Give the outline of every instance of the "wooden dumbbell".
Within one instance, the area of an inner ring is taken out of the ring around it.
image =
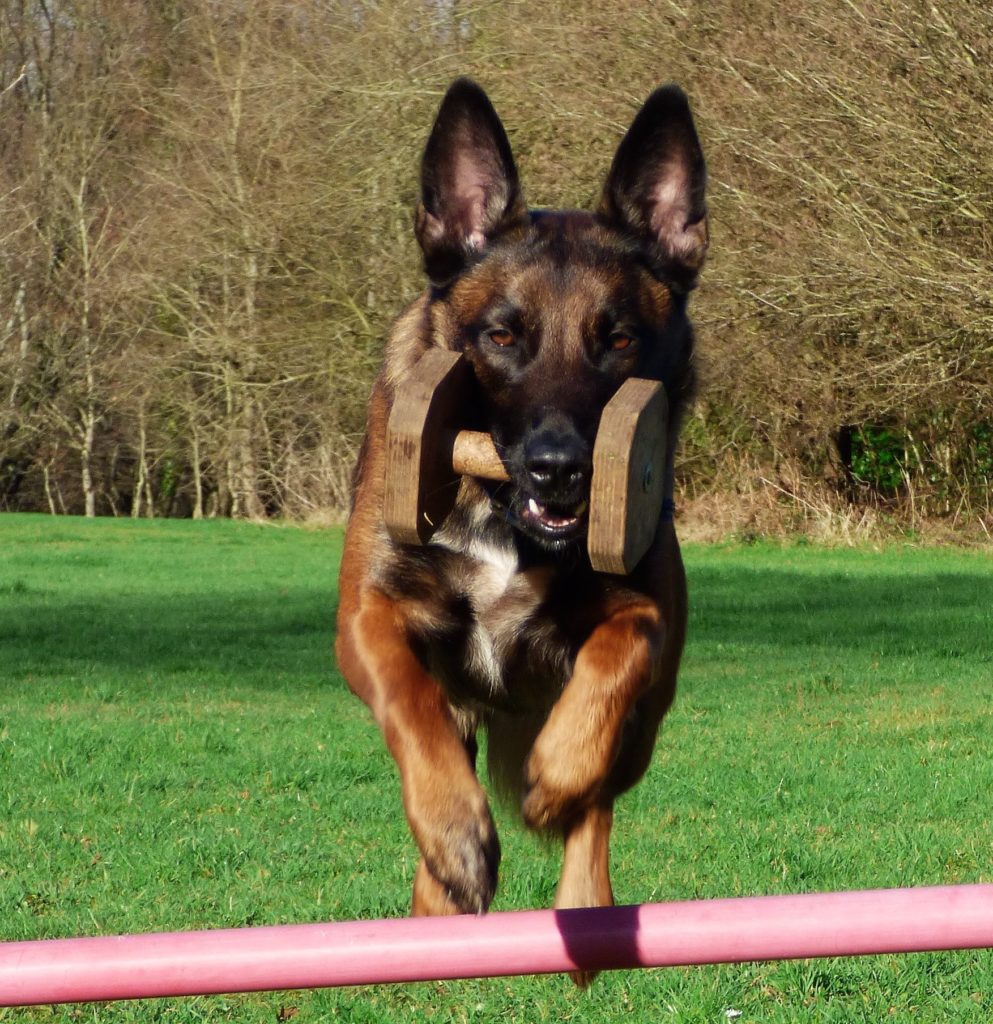
[[[422,356],[397,393],[387,427],[384,520],[391,537],[400,543],[426,544],[453,508],[462,474],[502,482],[509,477],[489,434],[458,429],[467,396],[472,394],[472,370],[459,354],[433,347]],[[623,575],[632,571],[653,541],[664,497],[666,398],[661,383],[633,377],[625,382],[604,409],[594,445],[587,546],[593,569]]]

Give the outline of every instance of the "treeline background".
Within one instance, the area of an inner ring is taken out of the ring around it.
[[[678,483],[689,518],[717,529],[871,529],[883,520],[920,528],[935,522],[989,537],[993,524],[993,10],[986,0],[843,0],[814,4],[801,0],[455,2],[451,0],[0,0],[0,508],[143,516],[322,516],[343,510],[368,389],[389,322],[422,285],[411,227],[419,155],[442,91],[455,75],[470,73],[487,88],[508,128],[532,205],[582,206],[594,202],[615,146],[641,100],[660,82],[677,81],[690,93],[710,166],[711,257],[693,304],[699,331],[702,391],[685,433]]]

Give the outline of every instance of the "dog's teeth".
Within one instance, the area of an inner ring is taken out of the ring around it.
[[[575,517],[549,517],[546,521],[548,525],[554,528],[562,528],[573,525],[577,521]]]
[[[558,514],[549,511],[547,507],[540,503],[533,497],[529,497],[526,504],[526,510],[529,516],[537,520],[547,527],[553,529],[562,529],[576,525],[578,521],[588,510],[588,501],[584,500],[569,514]]]

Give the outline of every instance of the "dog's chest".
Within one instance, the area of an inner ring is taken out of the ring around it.
[[[504,689],[507,666],[517,645],[535,622],[536,613],[544,595],[544,581],[537,572],[527,573],[520,572],[513,551],[484,544],[476,544],[466,560],[467,578],[466,594],[472,606],[473,618],[467,640],[468,670],[493,692]]]
[[[521,569],[515,547],[480,537],[465,545],[450,568],[449,586],[467,603],[467,614],[456,644],[440,644],[432,659],[444,685],[456,696],[488,704],[509,705],[523,709],[548,703],[550,689],[557,693],[565,679],[567,654],[565,645],[557,639],[555,622],[543,611],[553,572],[547,568]]]

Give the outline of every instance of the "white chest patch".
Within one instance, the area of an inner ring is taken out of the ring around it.
[[[471,571],[472,579],[471,591],[474,602],[479,610],[491,607],[495,603],[507,592],[518,570],[518,563],[516,552],[511,548],[474,540],[469,546],[468,557],[476,564]]]
[[[474,620],[467,638],[467,671],[493,694],[503,689],[506,660],[519,638],[522,627],[544,596],[546,573],[521,572],[514,546],[497,542],[484,536],[471,539],[466,547],[457,547],[441,530],[433,539],[461,555],[463,560],[460,583],[473,608]]]
[[[474,541],[467,556],[471,560],[469,593],[477,618],[469,636],[468,652],[471,672],[478,677],[495,693],[503,687],[503,667],[508,647],[514,636],[513,628],[519,616],[509,616],[501,609],[508,594],[517,589],[514,585],[518,567],[514,550]]]

